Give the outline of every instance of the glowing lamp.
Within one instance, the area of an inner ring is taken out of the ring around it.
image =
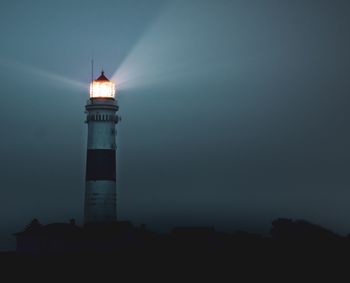
[[[115,84],[112,82],[106,77],[105,76],[103,71],[102,70],[100,77],[99,77],[95,80],[92,81],[90,85],[90,98],[115,98],[115,94],[116,90],[115,88]]]

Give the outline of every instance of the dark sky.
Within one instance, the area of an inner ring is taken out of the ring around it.
[[[350,2],[345,0],[262,0],[104,1],[34,1],[2,0],[0,4],[0,85],[1,89],[0,114],[0,249],[14,248],[11,232],[21,230],[34,216],[44,223],[68,221],[72,217],[82,224],[87,129],[84,123],[84,108],[90,76],[90,59],[94,56],[96,73],[103,67],[107,75],[116,79],[122,123],[118,125],[117,174],[118,178],[118,212],[120,219],[130,220],[136,224],[145,223],[152,228],[166,231],[174,225],[214,225],[220,230],[233,231],[239,229],[268,233],[271,220],[277,217],[303,218],[344,234],[350,232],[350,97]]]

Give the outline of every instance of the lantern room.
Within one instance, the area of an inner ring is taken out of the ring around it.
[[[90,99],[97,98],[110,98],[114,99],[116,90],[115,88],[115,84],[112,82],[105,76],[103,71],[102,71],[100,76],[95,80],[92,81],[90,85]]]

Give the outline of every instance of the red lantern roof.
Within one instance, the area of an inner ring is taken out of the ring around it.
[[[104,75],[104,71],[101,71],[101,75],[94,81],[109,81],[109,79]]]

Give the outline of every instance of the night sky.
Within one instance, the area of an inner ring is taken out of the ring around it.
[[[102,67],[107,75],[115,80],[122,121],[118,126],[117,172],[118,218],[137,224],[145,223],[152,229],[163,232],[180,225],[214,225],[217,229],[231,232],[241,229],[268,234],[271,221],[278,217],[303,218],[343,234],[350,233],[350,54],[350,3],[346,0],[210,0],[162,1],[158,0],[82,1],[36,1],[0,0],[0,130],[0,249],[14,249],[13,233],[19,231],[35,217],[44,223],[66,222],[72,217],[82,224],[87,130],[85,122],[84,108],[88,95],[88,85],[91,78],[91,57],[95,62],[95,77]]]

